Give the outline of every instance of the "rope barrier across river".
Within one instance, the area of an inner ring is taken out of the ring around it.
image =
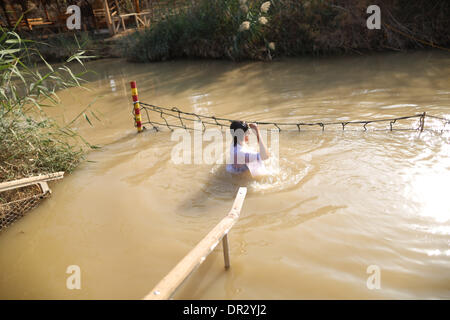
[[[442,117],[428,115],[424,113],[407,116],[369,120],[350,120],[325,122],[321,121],[315,122],[278,122],[256,121],[247,121],[247,122],[255,123],[261,126],[268,126],[279,131],[296,131],[300,132],[305,127],[318,126],[323,132],[327,126],[340,126],[344,131],[347,125],[361,125],[365,132],[368,130],[367,125],[374,123],[385,123],[390,126],[383,130],[390,131],[408,130],[413,131],[424,131],[425,118],[429,118],[439,120],[442,125],[441,129],[436,131],[449,131],[445,129],[446,125],[450,124],[450,120]],[[227,129],[234,119],[223,118],[219,117],[196,114],[197,113],[182,111],[176,107],[168,108],[140,102],[140,111],[144,113],[146,117],[146,121],[141,122],[142,126],[148,124],[157,131],[160,131],[160,126],[166,127],[170,130],[177,128],[188,130],[196,130],[192,125],[195,121],[199,121],[202,126],[202,130],[205,130],[207,126],[218,126],[222,129]],[[394,126],[399,120],[418,119],[418,126],[414,128],[395,128]]]
[[[151,125],[154,130],[160,131],[158,126],[166,127],[172,131],[175,127],[187,130],[199,130],[192,126],[197,120],[202,126],[202,131],[206,130],[206,126],[220,126],[221,129],[228,129],[231,122],[237,119],[232,119],[198,114],[193,112],[182,111],[176,107],[168,108],[145,103],[138,100],[136,82],[132,81],[131,83],[133,103],[133,114],[138,133],[146,128],[142,126],[146,124]],[[279,131],[295,131],[300,132],[303,127],[319,127],[323,132],[327,126],[340,126],[344,131],[347,125],[361,125],[365,132],[368,124],[386,123],[390,126],[383,129],[373,129],[379,131],[425,131],[425,118],[433,119],[441,124],[439,129],[432,128],[426,130],[437,131],[450,131],[445,127],[450,123],[450,119],[427,114],[424,112],[416,115],[368,120],[356,120],[334,121],[327,122],[323,121],[309,122],[279,122],[257,121],[246,121],[249,123],[256,123],[257,125],[275,128]],[[419,119],[417,127],[398,128],[394,127],[400,120]],[[146,117],[146,121],[142,122],[142,112],[144,112]]]

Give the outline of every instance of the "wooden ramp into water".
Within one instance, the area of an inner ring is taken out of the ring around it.
[[[230,265],[228,242],[228,233],[239,218],[241,209],[247,192],[247,188],[241,187],[239,189],[231,210],[226,217],[221,220],[175,267],[156,285],[148,295],[143,298],[146,300],[160,300],[169,299],[181,285],[201,264],[220,242],[222,240],[224,256],[225,268],[228,269]]]

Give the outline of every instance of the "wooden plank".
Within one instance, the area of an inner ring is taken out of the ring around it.
[[[238,219],[248,188],[240,187],[231,210],[228,215],[219,222],[185,257],[158,283],[148,295],[143,298],[146,300],[160,300],[169,299],[179,287],[206,258],[214,249],[225,235],[227,235],[230,230]]]
[[[135,17],[136,17],[136,24],[138,28],[139,26],[138,22],[142,22],[141,23],[145,28],[145,24],[144,21],[139,18],[137,14]]]
[[[40,182],[55,180],[63,178],[64,172],[57,172],[49,174],[45,175],[41,175],[27,178],[20,179],[18,180],[1,183],[0,184],[0,192],[27,186],[34,184],[38,184]]]
[[[121,14],[120,17],[127,17],[134,16],[137,14],[133,13],[128,13],[130,14]]]

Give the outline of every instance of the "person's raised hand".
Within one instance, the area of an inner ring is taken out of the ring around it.
[[[249,127],[255,131],[256,133],[258,131],[258,127],[256,123],[249,123]]]

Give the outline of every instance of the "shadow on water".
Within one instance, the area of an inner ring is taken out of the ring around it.
[[[226,203],[230,205],[227,210],[231,209],[232,204],[240,187],[247,187],[248,189],[247,198],[251,192],[251,185],[253,181],[250,175],[246,173],[237,175],[234,175],[226,171],[226,164],[214,166],[198,191],[190,198],[182,202],[179,206],[178,211],[188,216],[203,214],[215,205]],[[222,213],[225,214],[229,211]]]

